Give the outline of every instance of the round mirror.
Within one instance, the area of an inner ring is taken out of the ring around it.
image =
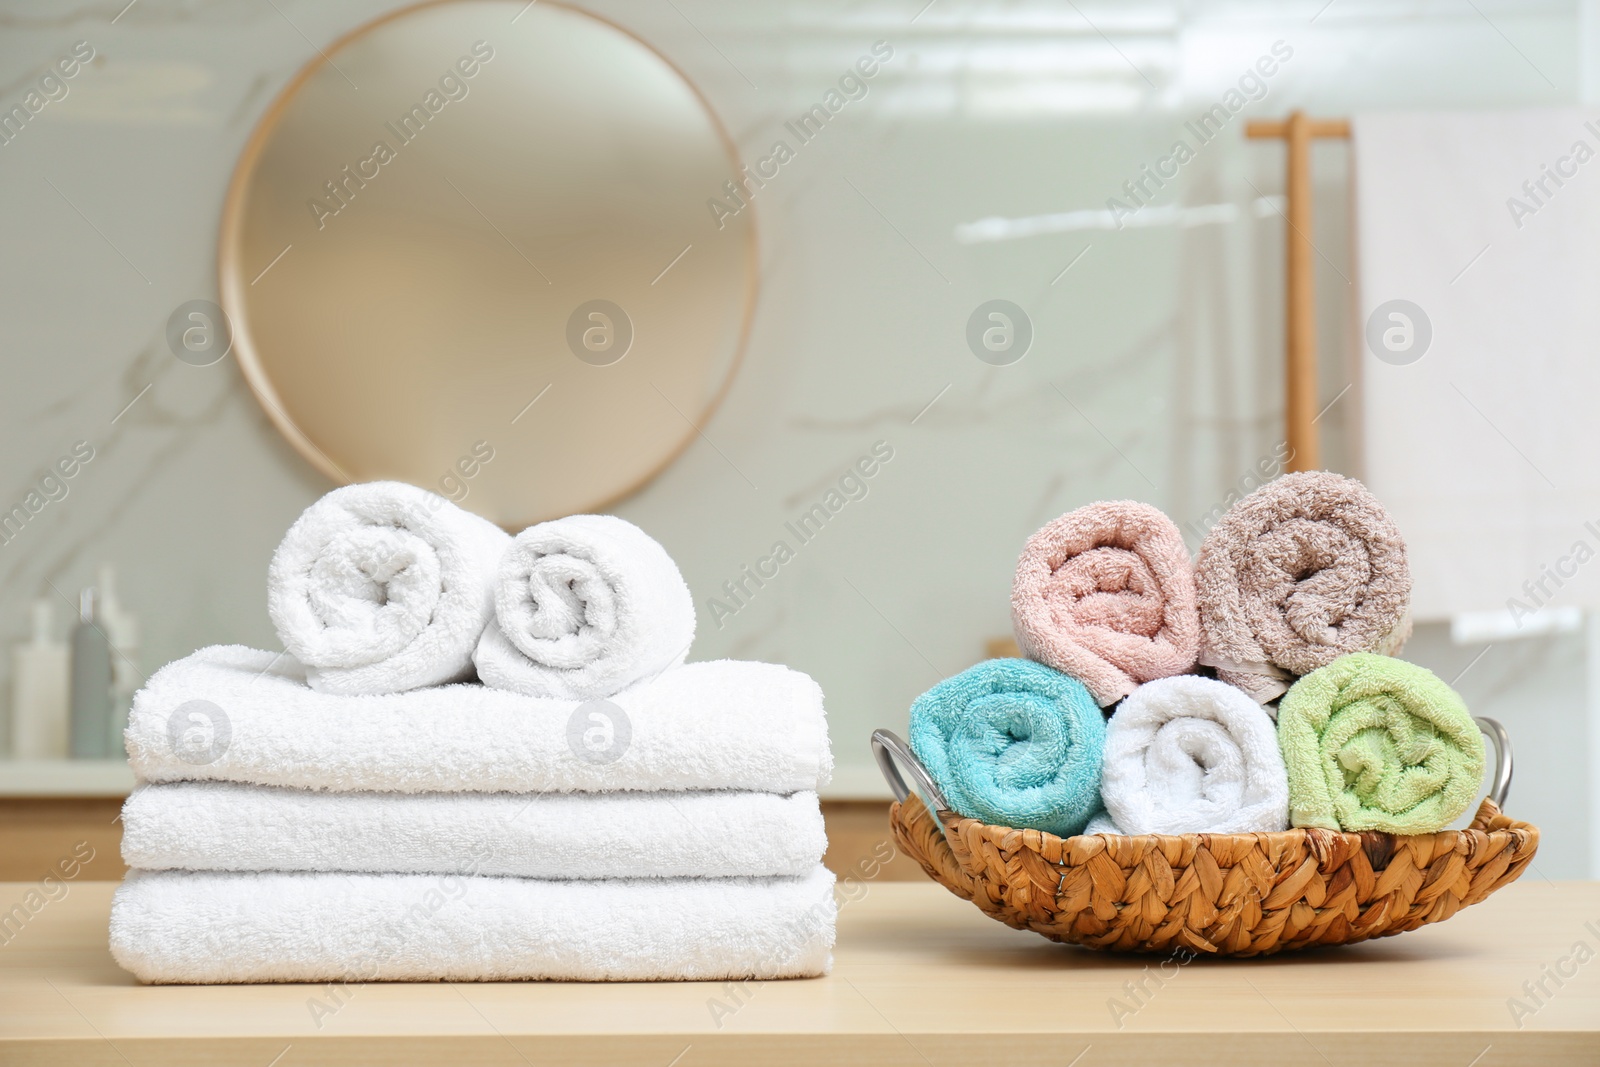
[[[340,482],[392,478],[431,488],[508,527],[597,508],[642,486],[692,440],[730,381],[746,336],[756,288],[755,232],[750,207],[727,183],[742,176],[731,142],[702,97],[663,56],[604,19],[545,1],[449,0],[401,10],[326,47],[273,104],[244,151],[227,197],[220,242],[220,286],[241,367],[272,420],[309,461]]]

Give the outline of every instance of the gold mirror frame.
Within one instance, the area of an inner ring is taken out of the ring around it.
[[[299,71],[268,109],[241,154],[226,195],[219,244],[219,285],[241,370],[277,430],[315,467],[338,482],[393,478],[428,487],[512,529],[563,514],[600,509],[646,485],[693,441],[730,386],[747,343],[758,285],[756,234],[751,199],[731,196],[742,172],[734,144],[706,101],[680,70],[638,37],[597,15],[549,0],[430,0],[387,14],[342,36]]]

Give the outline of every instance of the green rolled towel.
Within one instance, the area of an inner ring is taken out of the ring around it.
[[[1405,661],[1371,653],[1347,654],[1301,678],[1282,699],[1278,714],[1278,737],[1288,774],[1291,826],[1355,831],[1374,830],[1406,835],[1433,833],[1446,827],[1469,807],[1482,780],[1485,759],[1483,738],[1460,696],[1430,671]]]

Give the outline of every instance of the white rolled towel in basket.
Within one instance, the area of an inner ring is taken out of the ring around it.
[[[1146,682],[1119,704],[1108,725],[1101,782],[1102,799],[1108,814],[1092,819],[1084,833],[1161,834],[1273,832],[1288,828],[1288,781],[1273,722],[1264,709],[1240,689],[1207,677],[1183,675]]]

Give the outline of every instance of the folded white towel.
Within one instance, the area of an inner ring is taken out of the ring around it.
[[[1166,678],[1142,684],[1118,706],[1108,725],[1101,788],[1109,820],[1092,821],[1086,833],[1167,834],[1278,831],[1288,827],[1288,782],[1273,723],[1264,709],[1240,689],[1213,679],[1190,675]]]
[[[576,702],[529,697],[480,685],[444,686],[395,694],[345,697],[316,693],[305,686],[303,669],[289,656],[235,646],[214,646],[159,669],[135,697],[125,737],[132,769],[144,781],[215,780],[337,791],[464,792],[667,791],[721,789],[784,793],[815,789],[831,776],[832,763],[821,691],[810,677],[779,665],[727,660],[687,664],[604,701]]]
[[[308,684],[321,691],[342,694],[393,693],[472,677],[472,653],[493,612],[493,577],[511,537],[491,522],[463,510],[436,494],[397,481],[350,485],[327,493],[296,520],[278,547],[269,568],[268,611],[282,643],[307,669]]]
[[[475,857],[479,874],[554,879],[679,877],[800,876],[820,864],[827,843],[817,795],[732,792],[559,794],[455,793],[329,793],[213,782],[146,785],[134,791],[123,807],[122,857],[130,867],[149,869],[451,873]]]
[[[169,983],[563,979],[570,980],[711,980],[817,976],[830,969],[836,910],[832,874],[819,867],[803,878],[557,882],[472,875],[132,872],[114,894],[110,918],[110,947],[117,962],[144,982]]]
[[[629,522],[610,515],[577,515],[535,525],[519,533],[501,560],[495,586],[496,623],[485,628],[474,656],[480,679],[486,684],[535,696],[580,699],[609,696],[640,680],[682,663],[695,636],[695,614],[692,596],[676,564],[658,542]]]

